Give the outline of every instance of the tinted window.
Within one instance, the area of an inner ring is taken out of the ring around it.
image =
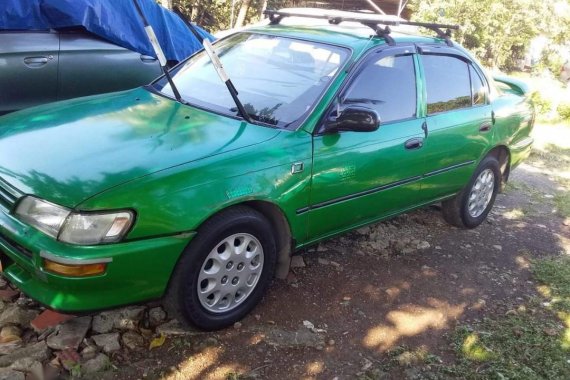
[[[467,63],[457,58],[448,56],[430,55],[423,55],[422,58],[426,80],[428,106],[427,107],[428,114],[438,113],[471,106],[471,85],[469,75],[469,69]]]
[[[486,94],[486,89],[484,84],[479,74],[475,71],[473,67],[470,67],[471,78],[472,94],[472,105],[480,105],[485,104]]]
[[[413,59],[411,55],[405,56],[389,56],[368,64],[352,83],[343,100],[343,105],[358,104],[376,110],[380,116],[382,123],[414,117],[416,113],[416,84]]]

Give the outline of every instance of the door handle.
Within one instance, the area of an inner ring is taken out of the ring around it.
[[[485,122],[481,124],[479,128],[479,131],[483,132],[487,132],[491,130],[492,128],[492,122]]]
[[[28,57],[24,58],[24,63],[29,66],[32,67],[37,67],[45,65],[49,60],[49,58],[45,56],[40,56],[42,57]]]
[[[140,60],[143,62],[155,62],[157,59],[151,56],[145,55],[140,55]]]
[[[410,150],[419,149],[423,147],[423,139],[419,138],[414,138],[407,140],[404,145],[406,150]]]

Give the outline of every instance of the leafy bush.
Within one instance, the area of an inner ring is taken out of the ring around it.
[[[551,111],[552,105],[552,104],[551,100],[542,96],[540,92],[537,91],[532,93],[531,97],[531,101],[534,106],[537,113],[541,115],[545,115],[549,113]]]
[[[565,103],[560,103],[557,108],[557,111],[561,119],[565,120],[570,121],[570,102],[563,102]]]

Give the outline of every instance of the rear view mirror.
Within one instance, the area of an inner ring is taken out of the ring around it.
[[[337,118],[332,118],[326,121],[325,126],[325,133],[332,133],[340,131],[371,132],[377,130],[380,125],[380,117],[376,111],[368,108],[356,106],[350,106],[343,110]]]

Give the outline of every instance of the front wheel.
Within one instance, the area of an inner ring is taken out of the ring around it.
[[[442,210],[444,219],[449,223],[460,228],[475,228],[483,222],[492,208],[497,194],[500,188],[501,176],[499,165],[495,157],[491,156],[487,156],[480,163],[466,187],[458,194],[453,198],[442,202]]]
[[[263,215],[248,207],[238,206],[227,210],[211,218],[199,229],[196,237],[187,248],[181,257],[171,281],[166,299],[166,307],[176,317],[180,317],[196,327],[207,330],[216,330],[233,324],[241,319],[254,308],[261,299],[272,279],[276,263],[276,248],[271,225]]]

